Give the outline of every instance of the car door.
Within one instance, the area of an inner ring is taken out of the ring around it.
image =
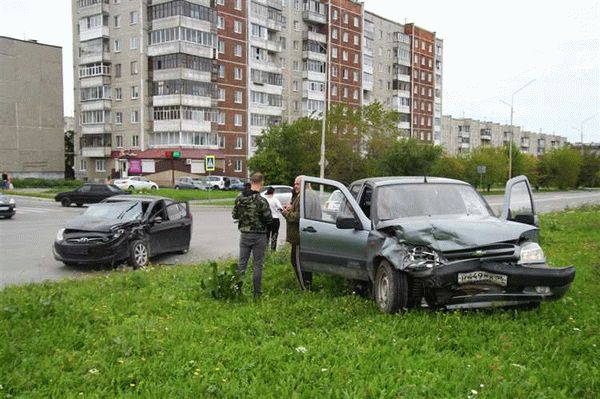
[[[510,179],[506,184],[503,208],[500,218],[504,220],[508,220],[539,226],[538,218],[535,212],[535,205],[530,184],[526,176],[522,175]]]
[[[332,180],[309,177],[304,177],[302,184],[300,202],[300,234],[299,257],[301,270],[318,272],[342,276],[346,278],[368,280],[367,265],[367,241],[371,227],[370,221],[360,209],[356,201],[343,184]],[[339,209],[325,209],[324,204],[337,189],[342,193],[341,203]],[[336,222],[344,219],[351,222],[352,227],[336,226]]]
[[[89,194],[89,196],[85,202],[88,203],[97,203],[101,201],[110,195],[110,192],[106,185],[93,185]]]
[[[71,197],[70,199],[72,203],[87,203],[91,194],[91,184],[86,184],[81,187],[73,192],[70,196]]]
[[[173,201],[161,200],[155,203],[152,209],[148,220],[150,236],[150,246],[152,255],[180,250],[187,248],[191,234],[191,220],[187,215],[184,217],[174,217],[177,212],[182,213],[183,211],[179,209],[169,209],[174,205],[179,205]],[[172,220],[168,215],[171,214]]]

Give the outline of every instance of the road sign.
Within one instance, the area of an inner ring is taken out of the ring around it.
[[[478,165],[477,168],[477,173],[480,174],[485,174],[486,172],[486,165]]]
[[[205,170],[208,172],[215,171],[215,156],[213,155],[207,155],[205,158]]]

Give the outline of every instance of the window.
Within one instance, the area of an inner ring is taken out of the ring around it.
[[[136,37],[131,37],[130,40],[130,49],[132,49],[133,50],[138,48],[138,38]]]
[[[360,26],[360,22],[358,17],[355,16],[354,19],[354,27],[358,27]]]
[[[354,217],[354,214],[343,193],[334,186],[322,184],[316,184],[307,184],[302,188],[304,192],[304,214],[307,219],[319,222],[330,223],[334,225],[338,216],[345,217]],[[328,209],[331,203],[336,203],[340,207],[333,211]]]
[[[220,29],[224,29],[225,27],[225,21],[224,17],[220,16],[218,16],[217,21],[217,28]]]
[[[337,20],[338,18],[338,10],[334,8],[333,10],[332,8],[332,18],[333,20]]]
[[[95,160],[95,170],[98,172],[105,172],[106,170],[106,163],[104,159],[99,159]]]
[[[80,159],[80,171],[86,171],[87,169],[87,160],[85,159]]]
[[[115,64],[115,77],[117,77],[117,78],[122,76],[121,73],[121,64]]]
[[[220,54],[224,54],[225,52],[225,42],[221,40],[218,40],[218,51]]]
[[[236,90],[234,96],[234,102],[240,104],[243,102],[243,92],[241,91]]]
[[[354,35],[354,45],[357,46],[359,45],[359,37],[358,35]]]
[[[294,20],[293,23],[293,27],[295,31],[299,31],[300,30],[298,21],[296,20]]]
[[[225,148],[225,136],[221,135],[219,135],[218,138],[218,144],[219,148]]]
[[[223,88],[219,88],[218,91],[218,101],[225,101],[226,99],[226,90]]]
[[[225,0],[217,0],[217,4],[223,6],[225,2],[223,1]]]
[[[355,70],[354,72],[353,70],[353,80],[356,82],[358,82],[359,78],[359,72]]]
[[[344,61],[348,61],[348,51],[344,50],[342,52],[342,58]]]
[[[354,53],[353,58],[353,62],[354,64],[358,64],[359,62],[359,57],[358,53]]]
[[[121,101],[122,99],[122,89],[120,88],[115,88],[115,100],[117,101]]]
[[[333,85],[331,89],[332,96],[337,96],[337,85]]]
[[[234,79],[237,80],[242,80],[242,69],[239,67],[235,67],[234,70]]]
[[[358,90],[356,89],[354,89],[353,95],[353,99],[356,100],[358,100],[359,94],[358,95]]]
[[[240,34],[242,33],[242,22],[237,20],[235,20],[234,23],[234,32]]]
[[[115,124],[122,124],[122,119],[123,115],[122,112],[115,112]]]
[[[139,87],[137,86],[131,86],[131,99],[138,99],[139,97]]]
[[[131,11],[130,14],[130,25],[133,25],[138,23],[138,12],[136,11]]]
[[[131,123],[139,123],[139,110],[132,110],[131,113],[131,120],[130,118]]]
[[[119,135],[117,135],[116,138],[116,147],[123,147],[123,136]]]
[[[238,159],[236,160],[235,161],[235,167],[234,171],[237,172],[241,172],[243,167],[243,163],[242,160]]]
[[[234,117],[234,125],[238,127],[241,127],[242,125],[242,114],[235,114]]]
[[[343,42],[347,43],[348,41],[348,36],[349,38],[348,32],[343,32],[343,34],[342,38]]]
[[[343,19],[343,23],[346,24],[348,24],[348,13],[344,13]]]
[[[300,50],[299,49],[299,42],[296,40],[294,40],[293,43],[293,49],[296,51]]]
[[[336,47],[332,47],[332,49],[331,54],[332,58],[337,58],[338,56],[338,48]]]
[[[132,61],[130,64],[130,69],[131,75],[135,75],[138,74],[138,62],[136,61]]]
[[[238,44],[236,44],[234,48],[234,55],[237,57],[242,57],[242,45]]]
[[[224,78],[225,76],[225,66],[221,64],[219,65],[218,66],[218,77],[220,78]]]
[[[225,125],[226,121],[226,116],[224,112],[219,112],[218,115],[218,124],[221,125]]]
[[[235,0],[234,3],[234,8],[237,10],[241,10],[242,8],[241,0]]]
[[[116,15],[115,17],[114,15],[114,26],[115,28],[119,28],[120,26],[120,15]]]
[[[120,40],[114,40],[114,43],[113,48],[115,53],[117,53],[121,51],[121,45]]]
[[[235,149],[242,149],[243,147],[243,138],[242,136],[238,136],[236,139]]]
[[[139,136],[137,135],[133,135],[132,138],[132,146],[135,147],[139,147]]]
[[[346,98],[348,97],[348,89],[347,87],[343,87],[343,97]]]

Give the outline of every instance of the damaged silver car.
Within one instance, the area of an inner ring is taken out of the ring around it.
[[[530,184],[525,176],[519,176],[507,182],[503,212],[498,218],[482,196],[467,183],[454,179],[426,177],[382,177],[365,179],[352,183],[349,189],[339,182],[311,177],[304,177],[301,192],[299,266],[303,271],[331,274],[371,284],[377,304],[383,312],[394,313],[401,309],[422,306],[423,300],[429,307],[436,308],[538,305],[541,301],[558,299],[564,295],[575,276],[575,267],[549,267],[539,243],[539,229]],[[335,214],[324,206],[336,189],[344,195]]]

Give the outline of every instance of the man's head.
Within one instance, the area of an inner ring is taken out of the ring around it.
[[[304,176],[302,175],[300,175],[296,177],[294,181],[294,190],[296,193],[300,193],[301,185],[301,181]]]
[[[258,191],[261,189],[264,182],[264,177],[261,173],[257,172],[256,172],[252,174],[250,178],[251,188],[254,191]]]
[[[268,187],[266,191],[266,194],[269,195],[273,195],[274,193],[274,188],[272,187]]]

